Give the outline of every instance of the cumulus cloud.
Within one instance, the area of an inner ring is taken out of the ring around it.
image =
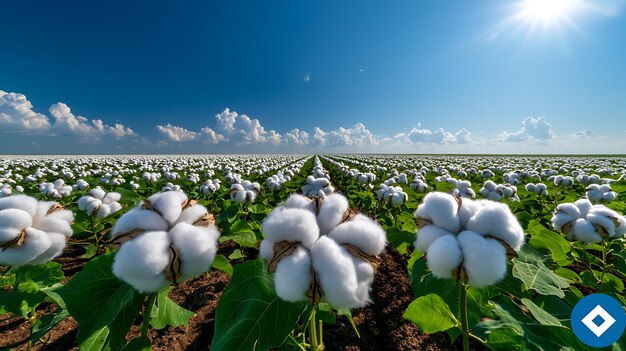
[[[471,144],[475,143],[471,136],[471,132],[464,128],[460,129],[458,132],[454,133],[446,131],[442,128],[432,131],[428,129],[420,128],[413,128],[409,133],[400,133],[395,136],[398,141],[402,143],[426,143],[443,145],[444,144]]]
[[[313,145],[335,147],[347,146],[358,147],[363,147],[377,145],[379,142],[373,133],[361,123],[357,123],[352,128],[346,128],[340,127],[336,130],[324,131],[318,127],[315,127],[314,132]]]
[[[522,122],[523,126],[521,130],[513,132],[504,132],[500,134],[498,140],[504,142],[518,142],[532,140],[546,141],[553,138],[552,125],[546,122],[543,117],[536,118],[532,117],[528,117]]]
[[[17,130],[38,131],[50,129],[51,125],[46,115],[34,112],[32,103],[27,99],[25,95],[11,92],[7,92],[0,90],[0,129],[11,130]]]
[[[157,125],[157,129],[163,136],[172,141],[178,141],[178,142],[195,140],[200,133],[197,133],[178,126],[174,126],[168,123],[168,124],[164,126],[160,125]]]
[[[202,137],[203,142],[208,143],[215,144],[221,141],[224,141],[225,139],[224,135],[220,134],[216,132],[212,129],[208,127],[206,127],[201,129],[200,133]]]
[[[65,104],[60,102],[52,105],[49,109],[50,114],[54,117],[55,122],[52,129],[64,133],[70,133],[82,136],[97,136],[110,135],[118,138],[126,136],[131,136],[135,134],[133,130],[118,123],[112,127],[106,124],[100,119],[89,120],[88,118],[81,116],[76,116],[72,113],[70,108]]]
[[[594,137],[594,133],[590,129],[586,129],[577,132],[573,134],[573,136],[586,139],[590,139],[590,138]]]
[[[302,131],[297,128],[285,133],[284,136],[284,140],[285,144],[290,145],[306,145],[310,143],[309,135],[306,131]]]

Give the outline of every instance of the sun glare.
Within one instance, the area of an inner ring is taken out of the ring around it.
[[[561,20],[567,17],[576,7],[576,0],[525,0],[522,4],[522,14],[529,19],[533,20],[538,20],[547,23]]]

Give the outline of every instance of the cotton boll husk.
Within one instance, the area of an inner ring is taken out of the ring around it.
[[[436,239],[429,246],[427,251],[425,251],[427,259],[427,263],[434,276],[438,278],[445,279],[452,278],[452,273],[461,263],[463,259],[460,248],[454,235],[445,235]]]
[[[111,213],[112,212],[110,206],[106,204],[101,204],[96,213],[96,217],[99,218],[104,218],[108,217]]]
[[[567,236],[570,240],[574,239],[587,242],[594,243],[600,243],[602,240],[602,238],[596,230],[592,223],[584,219],[581,218],[576,220],[573,224],[572,228]]]
[[[90,195],[97,199],[102,200],[105,196],[106,193],[105,192],[102,188],[98,187],[96,187],[90,191]]]
[[[73,231],[71,227],[70,222],[57,218],[49,217],[44,217],[36,223],[33,227],[39,230],[43,231],[47,233],[58,233],[62,234],[67,237],[72,237]]]
[[[317,221],[320,231],[320,235],[325,235],[336,226],[340,223],[349,207],[349,204],[347,198],[339,194],[331,194],[326,197],[322,203],[317,216]]]
[[[186,223],[179,223],[171,229],[168,233],[173,244],[180,256],[182,280],[198,275],[209,270],[217,252],[216,243],[219,233],[214,224],[207,227],[196,226]]]
[[[357,298],[355,293],[358,283],[356,273],[351,254],[333,240],[323,235],[311,249],[312,264],[324,293],[324,297],[326,302],[335,307],[342,308],[355,308],[360,306],[360,302]]]
[[[505,277],[507,269],[507,251],[503,245],[495,239],[485,238],[479,234],[471,231],[463,231],[458,235],[457,239],[463,255],[463,266],[468,277],[468,284],[475,287],[480,287],[493,285]]]
[[[29,196],[23,195],[15,195],[17,196],[12,196],[0,198],[0,211],[3,210],[13,208],[22,210],[28,213],[29,215],[34,216],[37,211],[38,204],[37,200]]]
[[[312,213],[314,214],[315,212],[314,206],[312,201],[304,196],[302,196],[298,194],[292,194],[287,200],[285,204],[286,208],[298,208],[308,210]]]
[[[385,246],[386,240],[386,233],[378,223],[364,215],[359,214],[354,218],[347,222],[341,224],[331,230],[327,235],[340,245],[346,243],[352,245],[369,255],[377,255],[381,253]]]
[[[414,244],[414,246],[420,250],[420,252],[425,253],[427,252],[431,244],[437,239],[447,235],[454,236],[454,234],[443,229],[435,225],[428,225],[419,229],[417,233],[417,238]]]
[[[159,216],[156,212],[139,208],[136,208],[128,212],[121,216],[117,221],[111,233],[112,238],[121,233],[126,233],[138,229],[146,231],[167,231],[169,227],[168,223]]]
[[[34,259],[29,262],[28,261],[28,265],[36,265],[45,263],[59,256],[63,251],[66,245],[67,236],[59,233],[47,233],[48,236],[51,242],[51,246],[45,251]]]
[[[38,201],[37,204],[36,211],[34,215],[33,216],[33,220],[35,223],[42,218],[48,216],[48,211],[54,206],[59,204],[57,202],[47,201]]]
[[[176,223],[184,223],[193,224],[209,212],[207,210],[203,205],[197,204],[183,210],[181,214]]]
[[[416,217],[430,220],[433,224],[443,228],[450,232],[458,232],[460,229],[460,221],[458,215],[458,203],[451,195],[439,192],[434,192],[426,195],[423,200],[422,204],[419,205],[415,213]]]
[[[490,235],[504,241],[517,251],[522,247],[525,237],[523,229],[515,217],[510,211],[507,205],[499,203],[491,203],[478,211],[474,216],[470,218],[466,226],[467,230],[472,231],[481,235]]]
[[[178,191],[170,191],[163,193],[159,193],[152,195],[149,199],[152,205],[165,221],[167,221],[170,226],[174,225],[182,211],[182,204],[188,199],[185,193]]]
[[[4,250],[0,250],[0,264],[18,266],[24,265],[31,261],[44,252],[52,245],[52,242],[47,234],[44,232],[34,228],[26,228],[26,237],[23,245],[19,247],[10,247]]]
[[[167,233],[163,231],[152,231],[143,233],[137,237],[123,244],[120,248],[115,257],[113,265],[113,272],[117,277],[131,285],[140,292],[155,292],[171,284],[167,279],[163,272],[170,263],[170,241]]]
[[[312,283],[311,264],[311,259],[307,250],[301,247],[297,247],[295,251],[290,255],[283,257],[276,266],[276,270],[274,274],[275,289],[278,296],[285,301],[294,302],[302,301],[307,299],[306,293]]]
[[[32,218],[29,213],[19,209],[12,208],[0,211],[0,243],[8,242],[16,238],[22,230],[32,226]]]
[[[262,223],[263,232],[265,237],[275,242],[285,241],[292,242],[300,242],[306,248],[311,248],[319,236],[319,229],[314,215],[309,211],[301,209],[291,209],[282,207],[274,210],[270,214]]]

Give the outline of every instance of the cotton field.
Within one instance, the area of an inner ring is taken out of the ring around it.
[[[423,350],[427,341],[449,350],[591,350],[573,334],[571,318],[573,307],[585,296],[603,292],[625,305],[626,272],[626,157],[371,155],[319,155],[93,156],[4,157],[0,162],[0,331],[20,334],[20,341],[5,348],[48,350],[61,338],[69,339],[74,350],[121,350],[174,349],[171,339],[194,331],[196,347],[214,350]],[[605,350],[625,350],[624,336]]]

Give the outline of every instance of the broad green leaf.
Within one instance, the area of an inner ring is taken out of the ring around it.
[[[536,231],[531,236],[528,244],[535,249],[540,250],[544,250],[548,252],[553,260],[560,266],[568,266],[572,261],[568,259],[567,254],[571,249],[570,243],[560,234],[543,227],[538,221],[531,221],[529,227]]]
[[[557,275],[546,267],[542,262],[538,264],[518,261],[514,259],[514,264],[512,272],[513,276],[521,280],[525,285],[527,289],[534,290],[543,295],[553,295],[561,297],[561,298],[565,296],[562,289],[566,288],[570,285],[567,280]]]
[[[240,259],[245,257],[241,251],[240,249],[235,249],[228,257],[228,259],[233,260],[235,260]]]
[[[149,338],[140,336],[131,340],[122,350],[123,351],[150,351],[152,350],[152,346]]]
[[[447,304],[437,295],[433,294],[419,297],[410,304],[402,316],[417,325],[423,332],[428,334],[447,330],[458,325],[459,322],[451,311]]]
[[[151,313],[150,325],[155,329],[162,329],[167,326],[177,327],[178,325],[188,326],[189,320],[191,318],[196,314],[178,305],[171,300],[168,295],[171,290],[171,286],[159,292]]]
[[[258,259],[245,262],[234,266],[234,273],[231,281],[225,290],[218,304],[216,311],[216,318],[213,343],[211,347],[211,351],[221,351],[264,350],[281,345],[293,329],[300,316],[306,309],[306,303],[289,303],[282,300],[275,294],[273,281],[267,271],[264,262]]]
[[[28,265],[19,267],[15,272],[16,274],[16,285],[31,280],[40,288],[41,288],[53,285],[57,283],[65,278],[63,273],[61,264],[54,262],[49,262],[40,265],[28,266]]]
[[[53,328],[60,322],[69,316],[69,311],[63,309],[53,314],[45,314],[36,320],[35,324],[31,328],[31,332],[29,340],[35,343],[49,331]]]
[[[226,258],[224,255],[217,255],[211,265],[211,267],[222,271],[226,273],[227,275],[232,276],[233,272],[233,268],[231,264]]]
[[[543,325],[553,325],[560,326],[562,325],[558,319],[550,314],[534,303],[528,299],[524,298],[520,301],[525,305],[536,320]]]
[[[63,298],[71,315],[79,323],[78,342],[81,350],[101,350],[110,338],[110,344],[122,344],[127,331],[138,312],[143,298],[134,288],[115,277],[112,272],[114,254],[106,254],[96,258],[85,265],[82,271],[75,275],[59,292]]]
[[[414,243],[416,237],[415,233],[409,231],[403,230],[393,227],[387,230],[387,239],[392,246],[397,249],[402,247],[403,251],[398,250],[404,254],[407,252],[406,248]]]
[[[580,342],[570,329],[562,326],[529,324],[524,326],[524,334],[522,340],[522,349],[526,350],[549,351],[553,350],[570,351],[577,351],[586,350],[590,349]]]

